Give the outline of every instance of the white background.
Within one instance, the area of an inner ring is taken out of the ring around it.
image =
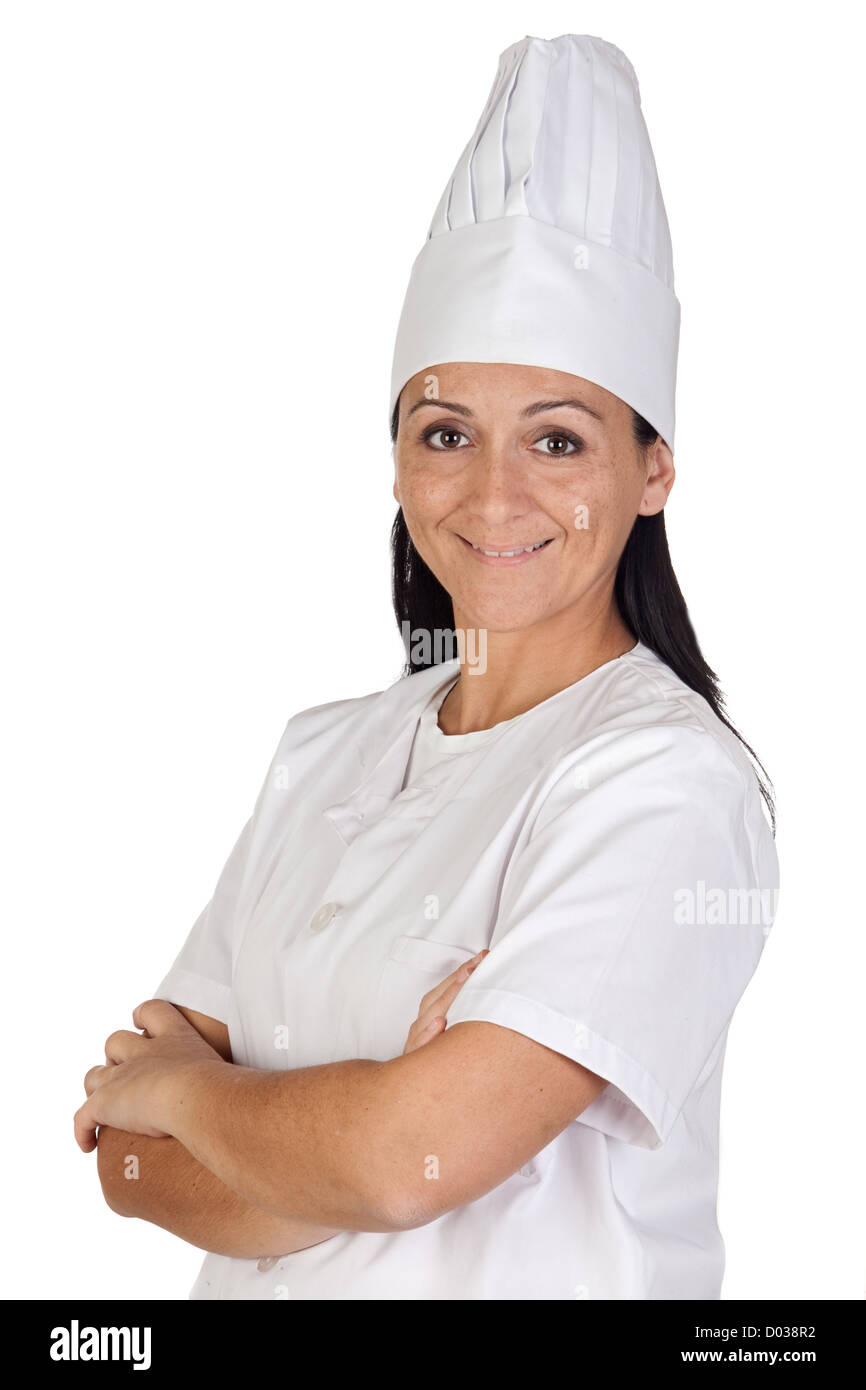
[[[617,43],[635,64],[669,217],[682,319],[675,484],[667,515],[673,558],[706,657],[720,676],[732,717],[766,764],[777,790],[782,888],[778,919],[730,1031],[724,1090],[719,1215],[727,1247],[726,1299],[864,1297],[862,786],[862,643],[853,603],[862,576],[863,442],[862,54],[851,4],[483,3],[297,5],[287,3],[5,3],[0,53],[4,653],[5,1130],[5,1297],[186,1297],[202,1254],[147,1223],[117,1219],[102,1203],[94,1159],[73,1145],[71,1118],[105,1040],[157,986],[206,900],[254,800],[288,716],[307,706],[383,688],[398,677],[404,655],[390,605],[389,529],[395,512],[387,408],[391,350],[406,280],[445,182],[481,111],[502,49],[523,36],[586,32]]]

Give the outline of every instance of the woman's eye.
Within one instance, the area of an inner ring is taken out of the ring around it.
[[[559,432],[545,435],[535,442],[533,447],[537,448],[542,445],[547,445],[543,452],[552,457],[560,457],[579,452],[583,447],[582,441],[569,434]]]
[[[450,428],[440,427],[429,432],[423,436],[425,442],[432,445],[434,449],[452,450],[460,447],[459,441],[468,439],[461,431]]]

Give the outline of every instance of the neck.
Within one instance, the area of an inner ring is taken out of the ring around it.
[[[635,639],[613,604],[609,611],[595,619],[547,621],[522,630],[503,632],[481,630],[455,609],[455,628],[471,634],[474,641],[467,642],[461,653],[460,675],[439,709],[439,726],[445,734],[460,734],[482,730],[527,711],[635,646]]]

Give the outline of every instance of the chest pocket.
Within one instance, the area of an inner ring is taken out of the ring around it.
[[[470,948],[401,934],[394,940],[380,977],[375,1003],[374,1035],[377,1060],[388,1060],[402,1054],[409,1029],[416,1018],[422,997],[462,964],[471,959],[479,948]]]

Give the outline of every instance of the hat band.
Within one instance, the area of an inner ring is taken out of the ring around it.
[[[418,372],[444,362],[500,362],[551,368],[579,376],[610,391],[648,420],[673,451],[675,418],[675,384],[681,308],[675,292],[644,267],[603,246],[521,214],[455,228],[427,240],[414,262],[398,328],[391,375],[390,415],[403,385]]]

